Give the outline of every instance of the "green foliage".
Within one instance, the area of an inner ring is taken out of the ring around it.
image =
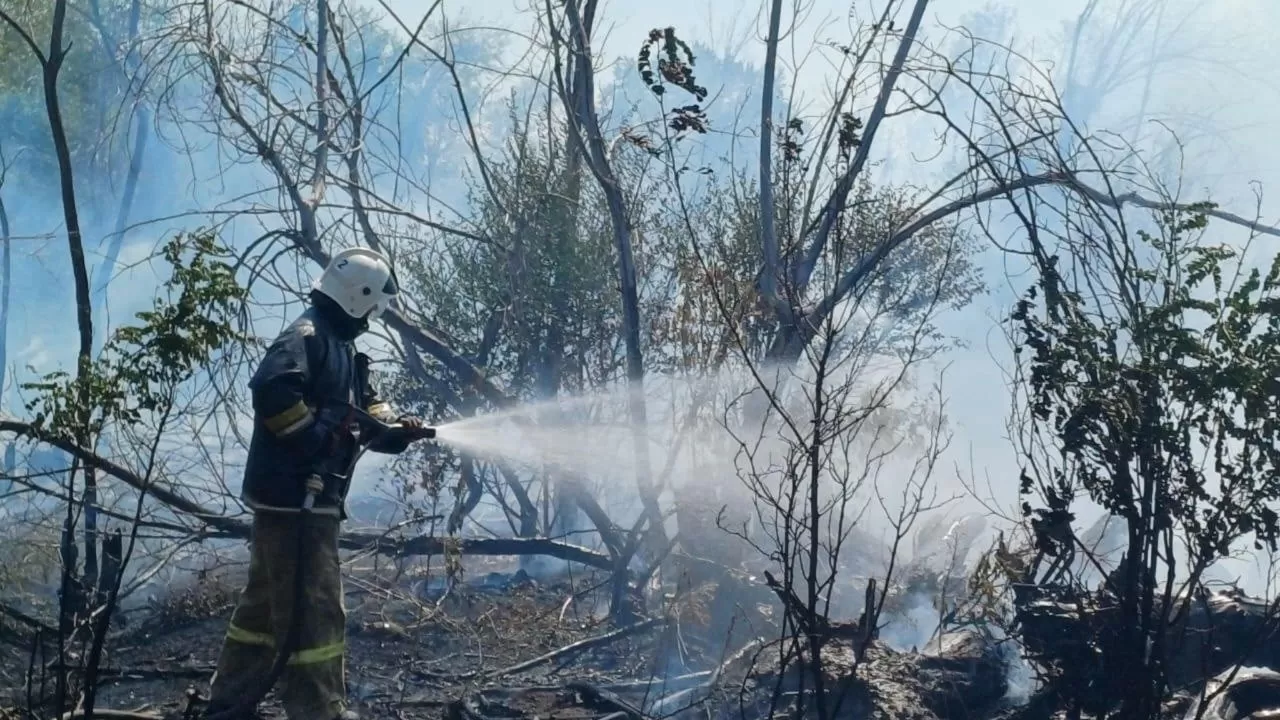
[[[841,112],[838,138],[838,146],[841,160],[848,160],[853,149],[861,145],[861,138],[859,134],[863,126],[863,119],[848,112]]]
[[[558,363],[565,385],[583,387],[608,379],[615,359],[612,344],[620,323],[617,307],[615,259],[604,201],[595,184],[572,175],[546,137],[539,137],[535,126],[526,125],[513,113],[511,120],[516,129],[505,157],[491,163],[492,176],[503,179],[497,188],[499,202],[482,190],[475,195],[476,223],[489,236],[501,239],[502,246],[447,242],[443,257],[406,258],[405,281],[431,303],[431,317],[442,326],[459,330],[454,339],[460,349],[479,360],[515,394],[538,394],[539,375],[549,372],[548,363]],[[625,165],[618,170],[625,183],[630,174]]]
[[[248,341],[236,324],[247,291],[237,283],[231,254],[210,232],[177,235],[164,246],[161,255],[173,270],[150,309],[136,314],[139,324],[117,328],[98,357],[77,379],[62,371],[47,374],[40,380],[22,386],[38,393],[26,408],[35,415],[34,425],[60,436],[74,439],[85,429],[95,437],[108,422],[136,423],[146,414],[168,410],[178,387],[211,361],[219,351],[233,343]]]
[[[1056,469],[1035,477],[1024,472],[1021,493],[1039,495],[1046,507],[1033,509],[1029,497],[1023,504],[1024,515],[1065,517],[1072,500],[1083,494],[1112,513],[1159,536],[1181,530],[1189,547],[1193,573],[1228,553],[1231,543],[1248,535],[1274,549],[1280,532],[1272,505],[1280,494],[1280,254],[1264,269],[1245,270],[1235,249],[1203,243],[1208,205],[1159,216],[1160,235],[1140,233],[1133,256],[1148,254],[1153,260],[1114,274],[1104,302],[1095,276],[1089,293],[1068,285],[1056,259],[1044,266],[1039,284],[1018,305],[1012,317],[1019,329],[1021,350],[1029,350],[1028,400],[1034,421],[1046,430],[1062,460]]]
[[[696,247],[686,239],[683,227],[672,227],[655,249],[669,255],[679,289],[662,323],[655,323],[654,348],[647,359],[651,368],[666,372],[715,371],[723,367],[736,348],[735,336],[756,356],[762,355],[772,331],[768,309],[760,302],[756,284],[760,263],[758,239],[758,204],[752,195],[747,203],[740,202],[728,192],[712,192],[689,206],[706,238]]]
[[[981,248],[975,236],[953,219],[940,221],[917,232],[911,240],[898,247],[847,295],[852,309],[883,328],[877,336],[852,331],[848,335],[876,343],[878,349],[891,352],[911,347],[921,356],[953,341],[932,322],[940,310],[962,308],[986,290],[981,270],[976,261]],[[802,296],[792,300],[800,305],[815,303],[834,288],[841,277],[879,247],[888,237],[912,220],[922,194],[912,188],[873,184],[863,177],[856,182],[834,228],[825,253],[815,259],[813,275]],[[775,214],[783,265],[791,275],[804,261],[807,235],[806,197],[809,175],[786,171],[790,161],[778,157],[774,177]],[[752,210],[738,213],[731,221],[745,226],[734,230],[735,235],[759,238],[758,189],[750,184],[744,198]],[[781,327],[774,321],[766,330],[756,330],[766,347]],[[753,283],[762,259],[757,246],[749,279]],[[778,136],[784,148],[799,135],[793,131]],[[769,317],[765,308],[757,308],[762,323]],[[793,150],[803,152],[803,143]]]
[[[133,89],[112,58],[122,51],[118,48],[108,48],[93,23],[88,8],[75,9],[74,4],[65,22],[63,45],[71,49],[60,71],[58,88],[64,126],[77,168],[121,167],[126,143],[116,142],[130,124],[118,120],[117,114],[126,108]],[[47,190],[57,192],[57,174],[46,114],[41,65],[20,34],[7,23],[0,21],[0,120],[0,147],[17,170],[35,184],[47,184]],[[47,55],[54,3],[50,0],[11,0],[2,4],[4,9],[28,34]],[[124,42],[128,2],[105,0],[99,3],[101,20],[116,42]],[[97,183],[84,183],[90,191]]]

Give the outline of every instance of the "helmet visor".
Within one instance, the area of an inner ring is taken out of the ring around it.
[[[395,275],[394,269],[390,267],[390,273],[382,290],[383,295],[389,298],[398,295],[399,289],[398,281]]]

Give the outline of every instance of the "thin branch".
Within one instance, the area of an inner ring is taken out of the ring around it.
[[[849,166],[839,180],[822,212],[822,221],[806,254],[802,267],[803,273],[798,279],[798,285],[803,288],[809,281],[818,258],[825,249],[837,218],[843,211],[855,180],[861,172],[869,156],[879,127],[886,114],[888,103],[907,60],[928,4],[928,0],[917,0],[891,65],[883,80],[879,94],[866,123],[854,156]]]

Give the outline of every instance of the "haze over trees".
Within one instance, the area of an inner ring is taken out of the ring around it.
[[[1055,64],[1012,44],[1016,19],[994,7],[949,28],[928,0],[859,0],[813,42],[797,46],[809,10],[777,0],[762,3],[751,63],[665,17],[624,42],[610,36],[614,10],[593,0],[530,3],[500,27],[459,5],[321,0],[0,0],[0,508],[6,535],[0,582],[0,711],[41,719],[116,703],[119,678],[200,677],[201,655],[147,657],[138,637],[206,637],[233,587],[249,525],[237,491],[250,420],[244,382],[263,346],[302,306],[311,279],[337,250],[362,244],[390,255],[405,293],[369,335],[379,380],[396,406],[452,428],[444,439],[363,474],[344,537],[361,638],[393,626],[416,676],[368,680],[367,699],[408,714],[449,701],[463,718],[534,700],[469,684],[568,684],[578,702],[629,716],[857,717],[898,704],[923,717],[984,717],[1006,707],[1018,672],[1036,676],[1025,709],[1152,719],[1249,659],[1187,633],[1211,594],[1213,569],[1245,548],[1275,549],[1280,261],[1262,203],[1217,205],[1199,189],[1218,168],[1197,149],[1214,138],[1212,112],[1154,112],[1159,87],[1213,60],[1186,39],[1187,9],[1154,0],[1088,0],[1066,31]],[[997,310],[979,333],[1007,336],[989,350],[1008,375],[1009,466],[971,468],[954,441],[956,359],[978,300]],[[500,607],[516,630],[473,608],[477,584],[501,586]],[[1275,614],[1268,598],[1241,616],[1251,637],[1270,638]],[[1043,623],[1051,604],[1080,645],[1062,649]],[[1183,662],[1193,644],[1209,658],[1193,672]],[[618,41],[632,50],[619,60],[601,49]]]

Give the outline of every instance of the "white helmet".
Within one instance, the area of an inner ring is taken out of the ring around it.
[[[385,311],[397,294],[398,289],[390,263],[382,254],[367,248],[357,247],[344,250],[333,257],[323,273],[312,283],[312,288],[333,300],[352,318],[372,321]]]

